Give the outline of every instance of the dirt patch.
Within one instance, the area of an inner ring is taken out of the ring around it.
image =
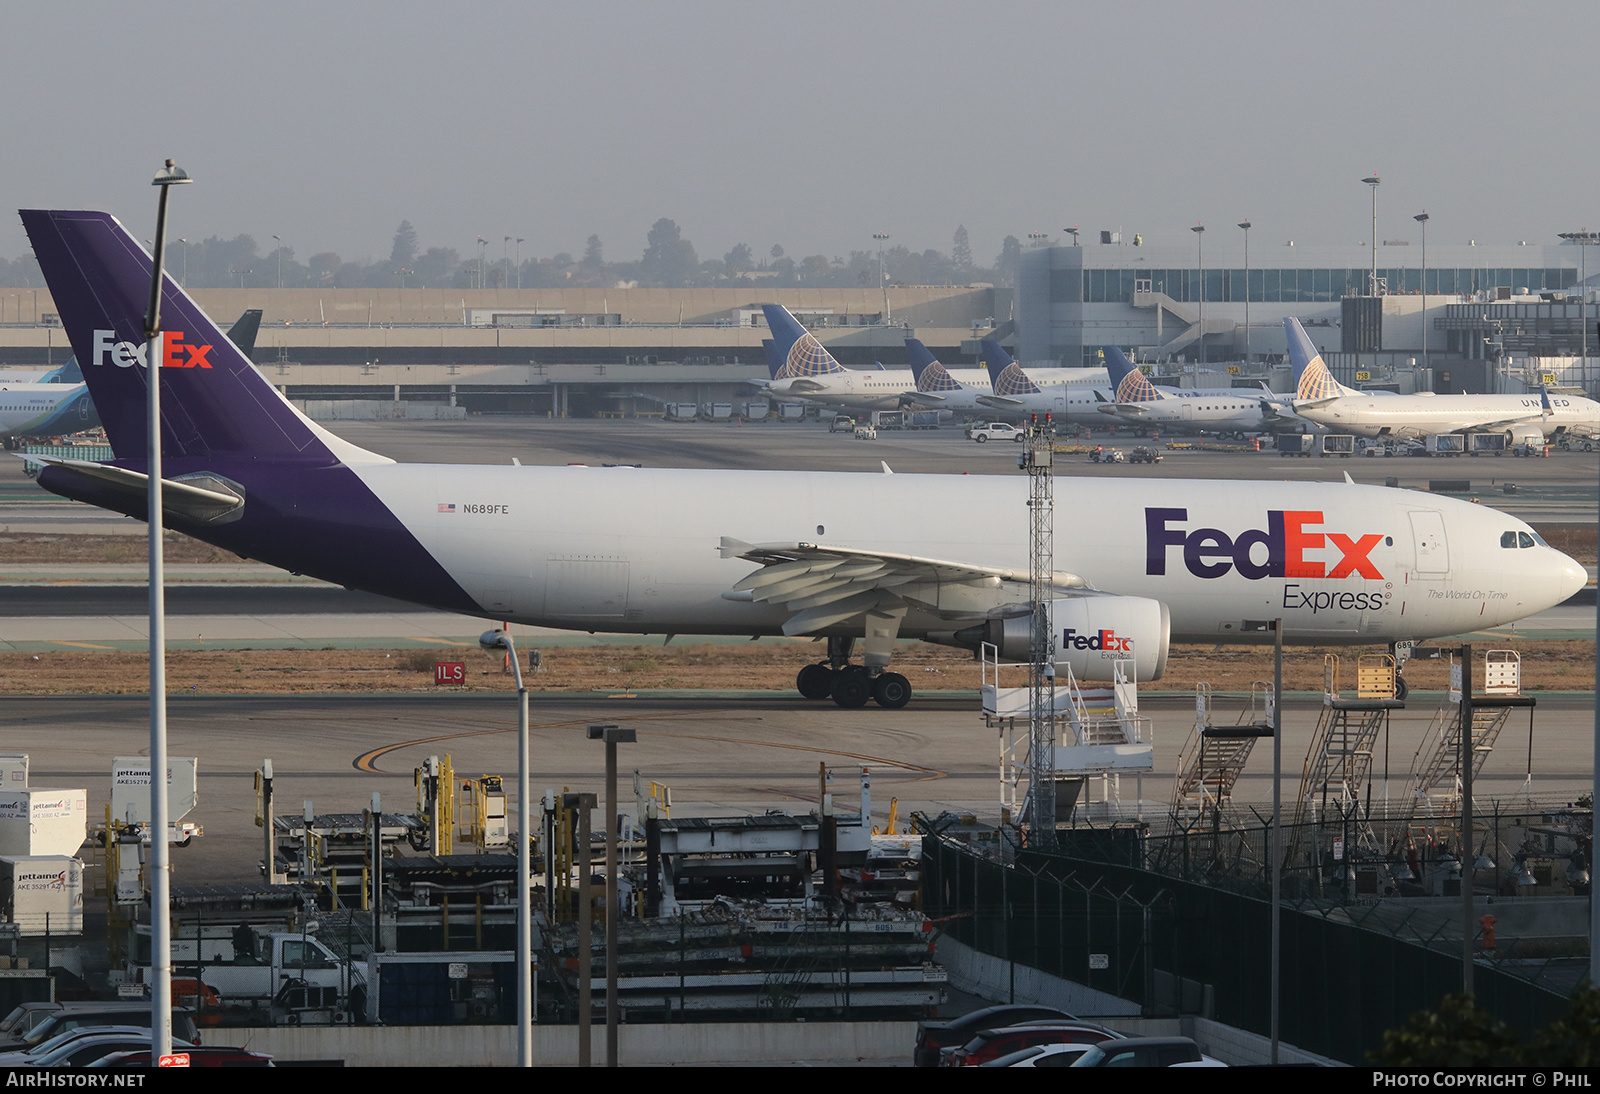
[[[129,564],[147,562],[147,536],[141,529],[140,534],[84,536],[42,533],[0,533],[0,564]],[[236,564],[247,561],[236,554],[169,530],[163,537],[163,557],[166,562],[175,564],[204,563]]]
[[[477,650],[172,650],[167,657],[169,693],[402,692],[444,690],[432,684],[435,660],[464,662],[468,678],[461,691],[510,691],[515,685],[501,663]],[[542,648],[540,670],[526,676],[531,690],[544,692],[621,691],[629,689],[749,689],[792,690],[798,669],[822,658],[822,644],[760,644],[734,646],[705,644]],[[74,650],[34,654],[0,653],[0,695],[146,692],[149,670],[145,654]],[[1143,687],[1148,691],[1192,691],[1197,681],[1207,681],[1218,691],[1246,691],[1254,680],[1272,680],[1271,647],[1177,646],[1172,651],[1166,677]],[[1592,641],[1506,642],[1523,655],[1526,690],[1589,690],[1593,688],[1595,647]],[[919,690],[974,689],[980,685],[980,668],[965,652],[930,646],[907,646],[896,654],[894,666]],[[1327,649],[1293,646],[1285,651],[1285,690],[1322,690]],[[1448,685],[1447,662],[1416,660],[1406,670],[1407,681],[1415,689],[1444,690]],[[1338,651],[1341,688],[1352,694],[1359,650]],[[1016,669],[1008,684],[1025,684],[1025,676]]]

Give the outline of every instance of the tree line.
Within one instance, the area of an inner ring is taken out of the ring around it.
[[[389,257],[377,260],[346,260],[333,251],[314,252],[302,261],[294,247],[273,236],[270,249],[250,235],[169,240],[166,271],[188,288],[401,288],[714,287],[748,286],[842,288],[878,287],[881,256],[874,250],[855,250],[846,255],[811,254],[795,259],[778,243],[760,253],[740,242],[720,258],[702,258],[674,221],[662,217],[650,229],[640,258],[607,262],[599,235],[590,235],[582,255],[515,256],[524,239],[482,237],[464,253],[455,247],[423,247],[412,223],[403,220],[394,234]],[[956,229],[950,251],[914,251],[900,244],[882,251],[882,276],[885,284],[958,285],[985,282],[1014,287],[1022,248],[1016,236],[1006,236],[1000,254],[986,267],[975,264],[965,226]],[[44,288],[38,264],[30,254],[11,259],[0,258],[0,286]]]

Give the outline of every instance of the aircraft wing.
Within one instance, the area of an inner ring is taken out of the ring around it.
[[[1020,586],[1025,596],[1029,575],[1022,571],[893,553],[804,543],[754,544],[723,536],[720,549],[723,558],[741,558],[761,565],[723,594],[725,599],[782,604],[794,614],[782,626],[786,635],[808,634],[872,611],[889,612],[915,605],[954,619],[978,619],[1014,607],[1000,590],[1004,584]],[[1077,575],[1056,572],[1053,583],[1064,588],[1086,589],[1087,583]]]
[[[1488,422],[1474,423],[1457,427],[1452,432],[1462,433],[1497,429],[1506,426],[1534,420],[1541,420],[1546,416],[1541,412],[1532,413],[1508,417]]]
[[[801,377],[790,380],[790,391],[803,393],[810,392],[823,392],[828,390],[826,385],[810,379]]]
[[[1101,413],[1110,415],[1136,417],[1148,413],[1152,408],[1152,404],[1134,403],[1109,403],[1095,408]]]
[[[988,394],[975,396],[976,401],[983,405],[995,407],[1001,409],[1011,409],[1023,405],[1023,400],[999,395]]]
[[[932,392],[913,391],[902,392],[900,397],[903,404],[913,404],[919,402],[944,402],[946,397]]]

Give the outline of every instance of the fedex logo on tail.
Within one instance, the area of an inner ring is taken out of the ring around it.
[[[1356,576],[1371,580],[1384,580],[1384,576],[1368,555],[1385,538],[1380,532],[1355,536],[1319,530],[1325,519],[1322,511],[1267,511],[1266,529],[1249,529],[1233,535],[1216,528],[1185,529],[1186,508],[1146,508],[1145,513],[1147,541],[1147,575],[1166,575],[1169,548],[1180,548],[1185,568],[1198,578],[1219,578],[1236,569],[1247,581],[1268,578],[1317,578],[1340,579]],[[1308,553],[1325,551],[1329,547],[1338,551],[1338,561],[1308,557]]]
[[[120,368],[137,367],[148,368],[148,342],[115,341],[116,332],[112,330],[95,330],[91,360],[94,366],[104,366],[109,362]],[[161,333],[162,346],[160,368],[213,368],[207,356],[213,349],[212,345],[197,345],[185,342],[183,331],[165,331]]]

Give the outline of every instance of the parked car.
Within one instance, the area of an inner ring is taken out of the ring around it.
[[[149,1029],[133,1032],[103,1033],[70,1041],[51,1052],[35,1056],[16,1066],[61,1067],[87,1067],[112,1055],[141,1050],[147,1056],[151,1051],[151,1037]],[[197,1047],[174,1037],[172,1044],[175,1052],[183,1052]]]
[[[978,1009],[954,1019],[939,1021],[923,1021],[918,1024],[913,1062],[915,1066],[926,1067],[938,1066],[940,1049],[961,1047],[981,1031],[1038,1020],[1074,1021],[1074,1016],[1050,1007],[1018,1004],[1003,1004]]]
[[[61,1009],[63,1004],[53,1001],[29,1001],[18,1005],[0,1021],[0,1045],[20,1040],[30,1032],[33,1027],[53,1013]]]
[[[941,1066],[976,1066],[1028,1047],[1050,1044],[1075,1043],[1095,1044],[1106,1040],[1122,1039],[1122,1035],[1106,1027],[1086,1022],[1065,1022],[1045,1020],[981,1031],[962,1047],[944,1054],[941,1060]]]
[[[990,1067],[1069,1067],[1080,1056],[1095,1046],[1078,1043],[1064,1043],[1049,1045],[1036,1045],[999,1057],[979,1066]]]
[[[1076,1059],[1070,1066],[1077,1067],[1167,1067],[1181,1064],[1190,1065],[1209,1064],[1213,1066],[1224,1066],[1201,1053],[1197,1044],[1191,1039],[1183,1037],[1162,1037],[1158,1038],[1129,1038],[1110,1043],[1102,1042]]]
[[[196,1047],[180,1050],[189,1055],[189,1067],[275,1067],[272,1055],[253,1052],[240,1048],[217,1046]],[[151,1067],[151,1052],[147,1049],[109,1055],[87,1066],[94,1068],[136,1068]]]
[[[149,1030],[151,1023],[150,1003],[134,1001],[126,1003],[100,1002],[65,1005],[40,1022],[25,1036],[4,1049],[32,1052],[44,1042],[61,1033],[87,1026],[136,1026]],[[198,1030],[191,1011],[174,1009],[172,1026],[173,1036],[198,1044]]]
[[[1001,422],[975,423],[967,428],[967,437],[978,443],[984,443],[990,439],[1003,440],[1009,439],[1019,443],[1025,439],[1025,432],[1017,427]]]

